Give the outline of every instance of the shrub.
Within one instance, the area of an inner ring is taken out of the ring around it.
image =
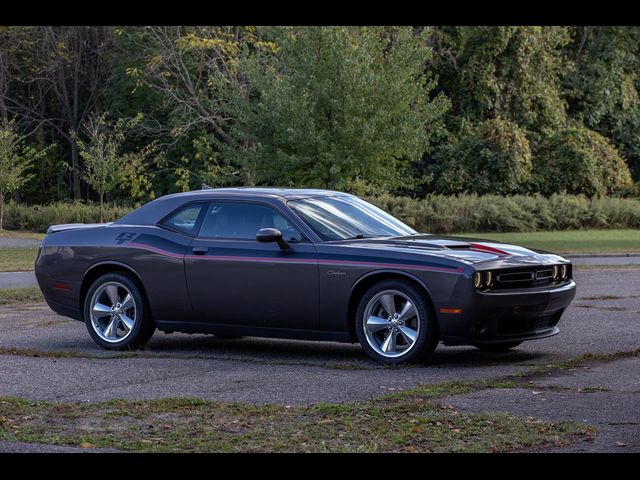
[[[5,217],[5,228],[9,230],[25,230],[41,232],[45,232],[49,225],[71,223],[98,223],[100,216],[100,207],[91,203],[75,202],[58,202],[53,204],[29,206],[22,204],[10,203],[6,206]],[[112,205],[106,205],[104,213],[105,222],[113,221],[127,214],[131,209]]]
[[[627,164],[607,138],[583,126],[576,126],[559,130],[543,141],[534,158],[534,175],[539,183],[539,190],[546,194],[563,191],[571,194],[602,195],[624,191],[629,191],[632,187],[632,180]]]
[[[483,194],[491,193],[508,194],[522,192],[531,179],[532,166],[530,146],[525,134],[515,123],[501,119],[490,119],[481,123],[452,143],[441,148],[434,157],[437,163],[434,167],[434,186],[437,191],[445,193],[460,193],[465,192]]]
[[[555,194],[548,198],[541,195],[516,195],[512,196],[461,194],[452,196],[438,195],[429,195],[423,199],[385,195],[367,198],[368,200],[422,232],[437,233],[484,232],[525,232],[530,231],[593,228],[640,228],[640,199],[606,197],[589,199],[583,195],[565,195]]]
[[[515,232],[591,228],[640,228],[640,200],[631,198],[601,197],[588,198],[583,195],[567,195],[555,194],[550,197],[539,195],[514,195],[510,196],[466,194],[452,195],[430,195],[421,199],[384,194],[366,199],[420,231],[445,234],[467,232]],[[73,202],[60,202],[42,206],[28,206],[11,203],[6,206],[6,228],[10,230],[30,230],[44,233],[49,225],[67,223],[97,223],[99,219],[99,206],[91,203]],[[111,205],[105,205],[105,221],[114,221],[129,212],[130,208]]]

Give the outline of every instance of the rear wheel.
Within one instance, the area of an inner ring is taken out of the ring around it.
[[[84,315],[86,326],[94,342],[105,349],[116,350],[139,347],[145,344],[152,336],[155,328],[153,322],[149,317],[143,293],[134,280],[125,274],[117,273],[111,273],[99,277],[90,287],[85,298]]]
[[[383,364],[394,365],[425,359],[432,354],[438,344],[438,331],[435,318],[430,314],[430,310],[423,293],[407,282],[400,280],[385,280],[371,287],[362,297],[356,315],[356,333],[363,348],[370,357]]]
[[[475,345],[479,350],[487,352],[494,352],[498,353],[505,352],[520,345],[522,342],[515,341],[517,342],[509,342],[493,344]]]

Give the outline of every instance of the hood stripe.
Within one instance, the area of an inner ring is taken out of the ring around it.
[[[481,244],[475,243],[469,243],[470,247],[474,250],[482,251],[496,254],[502,256],[508,256],[511,255],[507,252],[496,248]]]

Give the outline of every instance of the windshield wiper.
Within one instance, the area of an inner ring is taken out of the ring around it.
[[[368,238],[375,238],[382,237],[379,235],[371,235],[357,234],[357,235],[350,237],[346,238],[345,240],[363,239]]]

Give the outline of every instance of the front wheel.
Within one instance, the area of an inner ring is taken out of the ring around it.
[[[134,280],[128,276],[120,273],[111,273],[99,277],[90,287],[85,298],[84,315],[86,326],[94,342],[105,349],[118,350],[143,346],[151,337],[155,329],[153,322],[149,317],[143,293]]]
[[[395,365],[425,359],[432,354],[438,344],[438,330],[435,318],[431,314],[423,293],[409,283],[401,280],[387,280],[374,285],[363,295],[356,313],[356,333],[363,348],[370,357],[382,364]]]

